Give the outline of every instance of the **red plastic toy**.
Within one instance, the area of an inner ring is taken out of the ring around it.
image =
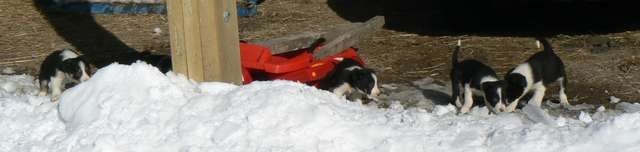
[[[348,48],[340,53],[315,61],[312,52],[305,49],[295,51],[282,54],[272,55],[270,49],[257,45],[241,42],[240,44],[243,79],[243,83],[246,84],[256,81],[263,80],[288,80],[302,82],[313,86],[317,86],[319,81],[331,73],[333,69],[338,62],[334,59],[340,57],[354,59],[364,66],[363,62],[358,56],[354,48]]]

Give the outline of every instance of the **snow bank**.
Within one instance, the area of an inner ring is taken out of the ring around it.
[[[99,70],[92,79],[66,91],[60,98],[59,106],[49,103],[48,98],[33,96],[37,90],[31,76],[0,76],[0,86],[0,124],[6,129],[0,129],[0,151],[535,151],[640,151],[640,113],[627,113],[599,119],[586,123],[575,118],[556,117],[548,115],[541,109],[529,109],[527,114],[511,113],[494,116],[478,115],[457,115],[448,107],[436,107],[434,112],[417,109],[404,109],[396,104],[389,109],[380,109],[345,100],[330,93],[300,84],[286,81],[256,82],[242,87],[223,83],[195,83],[175,74],[164,75],[153,67],[143,63],[136,63],[130,66],[115,64]]]
[[[623,110],[623,111],[632,113],[633,112],[640,112],[640,104],[636,103],[632,103],[623,102],[616,104],[616,108],[619,109]]]
[[[36,87],[32,76],[22,75],[14,75],[10,76],[4,75],[0,75],[0,126],[3,126],[0,130],[0,151],[47,151],[48,147],[52,146],[64,133],[64,124],[59,119],[55,105],[50,103],[48,97],[41,97],[33,96],[38,93],[38,88]]]

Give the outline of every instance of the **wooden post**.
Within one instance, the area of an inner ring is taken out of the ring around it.
[[[181,73],[194,80],[199,81],[219,81],[240,84],[242,83],[238,29],[237,22],[236,0],[167,0],[171,46],[171,53],[174,72]]]

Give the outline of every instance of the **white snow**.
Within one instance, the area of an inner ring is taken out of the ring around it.
[[[525,116],[534,122],[540,123],[548,125],[553,126],[565,123],[566,122],[561,122],[559,123],[554,120],[551,116],[540,107],[536,105],[529,104],[523,108],[522,111],[525,115]]]
[[[154,36],[158,36],[162,34],[162,30],[160,28],[156,27],[153,29],[153,34]]]
[[[433,115],[434,114],[438,116],[441,116],[448,113],[453,112],[455,113],[456,111],[456,107],[450,104],[449,104],[445,106],[435,106],[433,111]]]
[[[591,117],[588,112],[581,111],[578,118],[585,123],[591,123],[593,121]]]
[[[2,70],[2,74],[14,74],[16,71],[15,72],[14,68],[10,67],[6,67]]]
[[[595,110],[598,112],[603,112],[607,109],[603,106],[600,106]]]
[[[620,109],[626,112],[632,113],[636,112],[640,112],[640,104],[636,103],[629,103],[625,102],[621,102],[617,104],[616,105],[616,109]]]
[[[613,104],[620,102],[621,99],[618,98],[614,96],[610,96],[610,103],[615,103]]]
[[[551,116],[540,108],[532,107],[524,109],[524,113],[502,113],[498,115],[468,114],[458,115],[451,106],[435,106],[433,112],[418,108],[404,108],[397,101],[386,110],[353,102],[349,102],[330,93],[297,83],[286,81],[257,82],[242,86],[214,82],[196,83],[181,76],[170,73],[166,76],[153,67],[143,63],[136,63],[130,66],[114,64],[99,70],[90,80],[64,92],[58,104],[51,103],[48,97],[38,97],[34,77],[26,75],[0,75],[0,127],[0,151],[231,151],[373,151],[377,152],[432,151],[529,151],[640,151],[640,113],[616,113],[611,116],[593,120],[587,125],[577,117]]]

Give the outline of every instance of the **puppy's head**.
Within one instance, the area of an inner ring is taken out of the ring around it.
[[[82,82],[86,81],[90,78],[89,71],[89,65],[83,57],[77,57],[70,59],[64,60],[60,68],[61,71],[65,73],[66,76],[77,82]]]
[[[516,99],[523,95],[524,91],[527,86],[527,82],[526,78],[522,74],[516,73],[508,73],[510,74],[506,75],[505,80],[507,84],[506,89],[506,96],[507,102],[505,103],[509,104],[515,100]]]
[[[381,93],[378,87],[378,80],[376,75],[374,71],[370,69],[356,69],[358,70],[354,70],[349,79],[349,84],[355,88],[358,91],[362,93],[366,94],[370,97],[375,97],[379,95]]]
[[[505,108],[506,103],[505,92],[507,84],[504,80],[499,80],[501,81],[486,82],[482,84],[482,89],[484,93],[484,96],[485,100],[491,105],[487,105],[485,106],[490,106],[494,108],[494,110],[501,111]]]

